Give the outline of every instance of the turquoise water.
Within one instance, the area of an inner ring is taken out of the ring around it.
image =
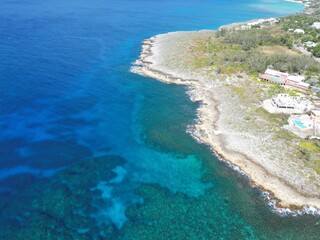
[[[255,18],[276,16],[301,11],[301,5],[280,1],[174,1],[98,0],[42,1],[32,0],[18,1],[8,0],[0,3],[0,91],[1,95],[0,114],[0,239],[242,239],[317,239],[319,232],[319,218],[310,216],[296,217],[281,217],[271,212],[258,190],[250,187],[245,177],[239,175],[214,157],[206,146],[199,144],[186,133],[187,126],[195,122],[197,103],[190,102],[184,87],[164,84],[129,72],[131,64],[139,55],[142,40],[156,34],[170,31],[215,28],[223,24]]]
[[[307,127],[299,120],[294,120],[295,124],[299,127],[303,129]]]

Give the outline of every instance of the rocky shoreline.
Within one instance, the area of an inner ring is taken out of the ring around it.
[[[205,70],[199,71],[192,69],[188,69],[186,62],[188,58],[186,48],[181,46],[191,44],[198,39],[196,38],[206,37],[213,34],[213,31],[201,31],[199,32],[180,32],[158,35],[144,41],[142,47],[142,51],[140,57],[134,64],[132,68],[132,72],[153,78],[169,84],[179,84],[186,85],[190,88],[188,92],[192,101],[198,101],[202,103],[198,109],[198,118],[197,123],[188,130],[197,140],[208,145],[217,156],[222,160],[228,162],[233,169],[240,171],[248,176],[252,185],[261,189],[273,210],[281,214],[299,215],[305,213],[320,215],[320,211],[315,210],[320,208],[320,192],[315,190],[313,186],[309,187],[305,187],[306,183],[289,173],[282,176],[280,171],[275,170],[279,166],[273,162],[269,164],[267,155],[258,148],[250,149],[249,145],[258,139],[252,139],[255,133],[237,131],[229,122],[237,122],[241,123],[239,116],[235,116],[236,121],[230,118],[230,114],[236,114],[238,106],[230,105],[230,100],[234,97],[225,86],[240,80],[231,76],[227,77],[228,81],[222,83],[221,81],[212,79],[219,79],[219,75],[211,76],[209,82],[207,76],[204,74]],[[286,155],[285,150],[279,156],[279,158]],[[262,142],[267,139],[261,139]],[[261,133],[263,137],[267,137]]]

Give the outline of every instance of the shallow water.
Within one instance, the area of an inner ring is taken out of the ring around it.
[[[220,237],[232,239],[258,238],[317,239],[319,218],[307,216],[301,217],[279,217],[270,211],[257,190],[250,188],[245,179],[238,175],[216,159],[205,146],[199,144],[186,133],[186,127],[194,122],[197,104],[190,102],[184,87],[165,84],[129,73],[130,65],[139,55],[142,40],[158,33],[181,30],[213,29],[223,24],[263,17],[277,16],[299,11],[303,6],[282,1],[199,1],[111,1],[107,0],[81,1],[15,1],[10,0],[0,3],[0,91],[1,95],[0,114],[0,175],[1,239],[99,239],[99,237],[121,239],[212,239]]]

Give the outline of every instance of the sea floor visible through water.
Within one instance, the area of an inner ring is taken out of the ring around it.
[[[312,216],[282,217],[271,212],[259,190],[251,187],[247,179],[216,158],[206,146],[196,142],[185,130],[195,122],[197,103],[191,102],[184,87],[166,84],[130,73],[130,65],[139,55],[142,40],[158,33],[181,30],[214,29],[224,24],[264,17],[279,16],[302,11],[301,5],[278,0],[268,1],[200,1],[131,1],[73,0],[65,2],[32,0],[20,1],[8,0],[0,4],[0,55],[2,62],[0,69],[0,187],[0,239],[222,239],[318,239],[320,218]]]

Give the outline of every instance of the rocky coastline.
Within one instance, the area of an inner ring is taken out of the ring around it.
[[[256,137],[253,141],[249,138],[255,137],[253,133],[237,132],[237,129],[230,129],[229,119],[229,115],[233,114],[237,115],[235,109],[237,106],[229,102],[234,101],[233,96],[225,86],[240,80],[234,76],[220,76],[218,75],[210,76],[210,82],[203,68],[201,72],[187,67],[188,65],[187,59],[190,52],[184,47],[196,42],[198,38],[208,37],[208,35],[212,35],[215,31],[201,31],[199,32],[178,32],[158,35],[144,41],[142,45],[142,51],[140,57],[132,66],[132,72],[156,79],[168,84],[179,84],[189,86],[190,100],[202,102],[198,110],[198,118],[197,123],[188,130],[197,140],[208,145],[215,154],[219,156],[220,160],[226,161],[234,169],[242,172],[249,178],[252,185],[262,190],[272,209],[281,214],[286,214],[297,215],[305,213],[320,214],[320,192],[313,186],[305,186],[306,182],[290,175],[281,175],[280,171],[272,171],[279,166],[276,164],[268,162],[268,155],[264,154],[259,148],[250,149],[250,144],[258,139]],[[280,158],[286,155],[284,148],[278,157]],[[216,80],[222,77],[226,77],[227,81],[223,82]],[[234,117],[241,125],[241,120],[238,115]],[[261,143],[267,139],[260,139]],[[222,102],[221,100],[222,95],[224,97]],[[287,150],[291,150],[289,146]]]

